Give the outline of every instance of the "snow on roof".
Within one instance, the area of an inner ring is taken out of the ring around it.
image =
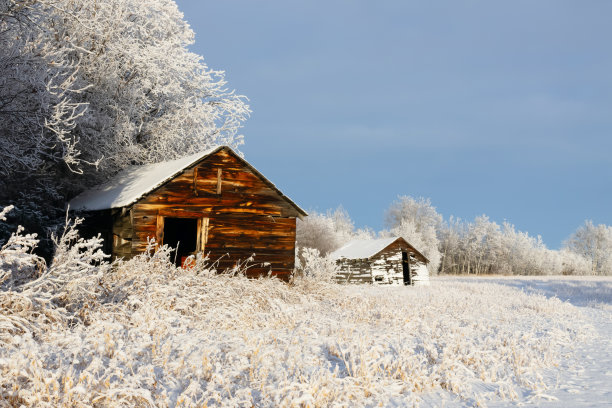
[[[337,250],[330,254],[331,258],[335,260],[342,258],[353,259],[366,259],[372,257],[398,239],[398,237],[391,237],[393,238],[358,240],[352,240]]]
[[[223,147],[221,146],[204,151],[175,160],[147,165],[130,166],[119,173],[106,183],[86,191],[71,200],[69,204],[71,210],[99,210],[125,207],[135,202],[144,195],[158,187],[185,169],[198,161]]]
[[[232,148],[223,145],[175,160],[153,164],[128,167],[106,183],[84,192],[72,199],[69,204],[71,210],[85,210],[92,211],[124,207],[133,204],[146,194],[161,186],[184,170],[210,155],[225,148],[233,152]],[[285,195],[272,183],[268,180],[255,168],[246,161],[241,159],[251,170],[279,194],[282,198],[286,200],[302,215],[308,214]]]

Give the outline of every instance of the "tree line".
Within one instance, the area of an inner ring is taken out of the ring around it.
[[[394,236],[402,236],[430,260],[430,273],[457,274],[552,275],[612,275],[612,226],[596,225],[591,221],[587,221],[568,237],[560,250],[548,249],[540,237],[518,230],[511,223],[504,221],[501,225],[489,219],[486,215],[478,216],[472,222],[450,216],[446,221],[438,212],[429,199],[401,196],[385,211],[385,229],[378,232],[368,229],[356,229],[348,213],[342,207],[325,213],[313,212],[306,219],[297,221],[297,242],[299,247],[316,248],[325,256],[353,239],[370,239]]]

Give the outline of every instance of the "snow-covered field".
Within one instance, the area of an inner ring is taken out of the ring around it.
[[[526,405],[599,406],[612,400],[612,280],[604,278],[438,278],[428,287],[340,286],[302,278],[291,286],[271,279],[251,280],[239,277],[176,269],[159,257],[141,257],[123,264],[114,271],[104,273],[96,294],[71,305],[70,311],[41,301],[37,292],[0,291],[0,406],[312,406],[491,406]]]
[[[540,298],[544,297],[563,301],[562,308],[572,306],[574,313],[569,319],[583,324],[582,340],[562,345],[560,354],[562,358],[541,372],[548,389],[542,393],[525,388],[513,404],[494,398],[486,403],[487,406],[505,406],[509,405],[524,406],[577,407],[597,407],[610,406],[612,402],[612,277],[574,277],[570,276],[546,277],[539,276],[527,277],[510,277],[440,278],[440,283],[448,284],[453,282],[480,285],[500,285],[518,290],[522,294],[534,295]],[[450,393],[441,392],[428,395],[424,406],[463,406],[465,402],[456,400]],[[485,384],[476,387],[490,393],[490,387]]]

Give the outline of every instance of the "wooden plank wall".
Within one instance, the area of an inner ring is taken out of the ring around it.
[[[213,261],[218,261],[218,271],[233,267],[237,261],[243,261],[255,254],[255,263],[247,273],[253,276],[270,273],[288,280],[294,268],[296,218],[298,214],[297,210],[232,154],[226,150],[221,150],[192,169],[188,169],[168,183],[146,196],[132,207],[133,232],[131,243],[131,255],[145,251],[148,237],[157,237],[157,217],[209,217],[208,240],[205,251]]]
[[[378,254],[368,260],[364,259],[342,259],[337,262],[341,269],[336,278],[339,283],[367,283],[380,284],[403,285],[402,251],[406,251],[410,257],[411,274],[413,278],[417,276],[418,266],[424,264],[424,262],[411,246],[407,245],[401,241],[397,241],[391,244]]]
[[[380,284],[403,285],[404,283],[403,277],[402,252],[400,248],[392,248],[384,251],[379,255],[371,259],[371,265],[373,280],[375,284]]]
[[[113,209],[113,223],[112,228],[113,232],[112,237],[112,259],[121,258],[129,259],[132,255],[132,247],[133,231],[130,211],[119,209]]]
[[[343,284],[349,284],[372,283],[372,274],[370,262],[364,259],[341,259],[336,262],[340,266],[340,270],[336,276],[336,282]]]

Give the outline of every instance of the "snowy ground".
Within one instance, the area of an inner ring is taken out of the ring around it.
[[[517,406],[584,407],[600,407],[612,405],[612,277],[567,277],[513,277],[437,278],[443,283],[458,282],[473,284],[492,283],[512,287],[528,294],[542,295],[548,298],[555,298],[577,307],[576,319],[582,319],[592,334],[582,341],[564,347],[561,360],[551,368],[543,371],[543,376],[546,382],[553,385],[544,393],[523,391],[515,402]],[[463,402],[444,392],[438,392],[425,397],[427,403],[423,406],[463,406]],[[508,402],[490,401],[487,406],[507,406]]]
[[[0,406],[263,406],[400,406],[600,406],[612,399],[611,323],[612,279],[530,278],[440,278],[427,287],[341,286],[305,279],[289,285],[270,279],[256,280],[177,269],[162,259],[136,259],[104,273],[97,293],[86,301],[73,302],[70,311],[41,301],[37,292],[0,291]],[[81,291],[70,287],[57,293],[66,302]]]

